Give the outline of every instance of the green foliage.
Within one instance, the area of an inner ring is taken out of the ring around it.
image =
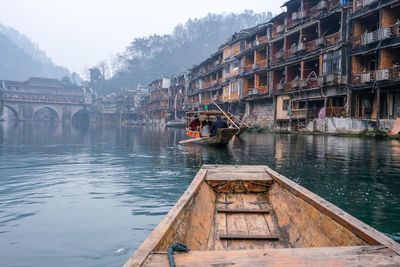
[[[112,78],[108,80],[104,80],[96,85],[94,89],[101,94],[119,90],[119,88],[135,88],[138,83],[143,84],[147,84],[154,80],[163,76],[168,76],[180,73],[208,58],[213,53],[217,51],[218,47],[224,43],[226,39],[236,32],[268,21],[272,16],[271,12],[267,13],[256,14],[251,11],[246,11],[240,14],[226,14],[222,15],[210,14],[203,18],[199,19],[189,20],[183,25],[181,24],[175,27],[172,34],[164,35],[153,35],[141,38],[135,38],[127,48],[124,55],[121,59],[124,63],[125,68],[118,70]],[[105,88],[109,88],[108,91],[104,91]]]
[[[63,76],[65,77],[61,78],[61,84],[64,86],[68,87],[72,86],[72,84],[71,80],[69,76]]]

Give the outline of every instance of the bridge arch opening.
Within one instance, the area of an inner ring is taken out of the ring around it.
[[[18,112],[13,108],[7,105],[4,105],[2,120],[3,119],[7,121],[12,120],[18,120],[19,116],[18,117]],[[1,113],[0,115],[0,120],[1,118]]]
[[[60,117],[56,110],[53,109],[49,107],[42,107],[40,108],[34,112],[33,116],[33,120],[39,121],[58,122],[60,121]]]
[[[73,114],[72,119],[72,126],[74,126],[76,128],[83,129],[87,129],[89,126],[89,112],[86,110],[80,110]]]

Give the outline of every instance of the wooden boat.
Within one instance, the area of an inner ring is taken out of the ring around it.
[[[179,143],[194,142],[203,144],[214,145],[216,146],[221,145],[225,145],[231,140],[233,136],[237,134],[241,130],[233,127],[230,128],[218,129],[216,136],[211,137],[208,135],[202,135],[201,133],[203,125],[207,122],[213,123],[216,119],[217,115],[221,116],[221,119],[226,119],[228,122],[228,127],[230,124],[229,120],[223,112],[219,111],[212,110],[210,111],[190,112],[186,113],[186,131],[187,135],[195,139],[184,140]],[[198,129],[191,129],[190,126],[191,122],[197,119],[199,124]]]
[[[372,266],[381,265],[400,266],[400,245],[388,237],[358,220],[332,204],[269,168],[261,165],[252,166],[204,165],[199,171],[187,190],[162,221],[125,264],[124,267],[141,266],[168,266],[169,262],[166,252],[171,245],[178,242],[183,243],[191,249],[188,253],[174,253],[174,259],[177,266],[271,266]]]

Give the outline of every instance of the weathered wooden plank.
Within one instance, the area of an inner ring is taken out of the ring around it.
[[[286,249],[237,250],[231,251],[192,251],[188,253],[176,253],[174,257],[177,266],[242,266],[246,267],[249,266],[399,266],[400,262],[400,256],[396,255],[393,251],[382,246],[358,246],[356,247],[340,247],[318,248],[310,248],[306,249],[302,248]],[[166,254],[153,254],[146,263],[146,266],[168,266],[168,259]]]
[[[255,214],[259,213],[261,214],[270,213],[270,210],[268,209],[248,209],[244,208],[238,209],[222,208],[218,208],[217,211],[217,212],[222,213],[250,213]]]
[[[240,214],[226,214],[227,222],[227,230],[226,235],[230,235],[234,234],[239,235],[248,235],[248,229],[245,214],[238,213]],[[227,201],[234,202],[228,208],[236,209],[243,208],[243,203],[242,194],[227,194]],[[249,244],[245,242],[247,241],[232,240],[228,240],[228,249],[246,249]]]
[[[390,248],[400,256],[400,244],[391,239],[370,226],[362,222],[329,202],[283,176],[266,166],[266,171],[273,177],[275,181],[298,197],[305,201],[317,209],[322,213],[331,218],[342,226],[372,245],[384,245]]]
[[[214,243],[214,247],[209,249],[212,250],[212,249],[219,250],[225,250],[227,247],[227,241],[225,240],[220,240],[219,238],[219,234],[225,234],[227,233],[226,222],[226,214],[224,213],[216,213],[215,216],[215,224]],[[226,207],[230,205],[226,198],[226,194],[220,193],[217,195],[216,208]]]
[[[233,240],[263,240],[278,241],[279,239],[280,238],[276,236],[264,235],[241,235],[229,234],[227,235],[220,235],[220,239]]]
[[[237,181],[212,180],[208,180],[207,182],[216,192],[231,193],[258,193],[267,192],[271,185],[267,180],[263,181],[264,180],[253,181],[235,180]]]
[[[240,172],[251,173],[265,173],[266,171],[266,165],[202,165],[202,169],[217,171],[222,173],[227,172],[232,172],[236,173]]]
[[[258,173],[234,172],[221,172],[213,170],[209,170],[207,174],[205,179],[208,180],[229,181],[237,181],[241,180],[246,181],[246,180],[253,181],[264,181],[272,185],[273,181],[273,180],[271,176],[266,172]]]
[[[264,213],[260,214],[245,214],[247,226],[250,235],[262,235],[271,236],[268,226],[264,218]],[[267,201],[266,195],[262,193],[256,194],[243,194],[242,199],[243,197],[243,207],[247,209],[254,209],[256,208],[262,210],[262,209],[270,211],[270,209],[265,209]],[[250,249],[257,249],[274,248],[274,241],[268,240],[269,241],[263,240],[252,240],[250,241],[246,241],[250,244],[245,248]]]
[[[192,250],[205,250],[207,246],[209,233],[213,222],[214,213],[215,205],[215,201],[216,197],[214,191],[205,183],[203,183],[194,200],[194,205],[192,209],[190,218],[189,222],[189,226],[186,232],[185,240],[184,244],[185,244]]]
[[[148,256],[151,252],[157,250],[158,246],[162,243],[167,234],[178,222],[183,213],[185,212],[188,205],[193,198],[195,194],[200,188],[201,184],[202,184],[207,173],[207,170],[200,169],[197,174],[188,188],[175,205],[164,218],[156,228],[150,235],[142,244],[131,257],[124,265],[126,267],[134,266],[138,266],[142,265]]]

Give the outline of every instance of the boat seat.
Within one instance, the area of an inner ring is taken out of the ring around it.
[[[191,251],[188,253],[174,253],[174,259],[177,266],[226,266],[230,265],[239,266],[327,266],[355,266],[374,266],[395,265],[400,264],[400,258],[391,250],[383,246],[349,246],[345,247],[298,248],[275,249],[247,250],[232,250],[228,251],[224,250],[216,251]],[[147,259],[144,266],[169,266],[168,255],[164,252],[153,252]]]

